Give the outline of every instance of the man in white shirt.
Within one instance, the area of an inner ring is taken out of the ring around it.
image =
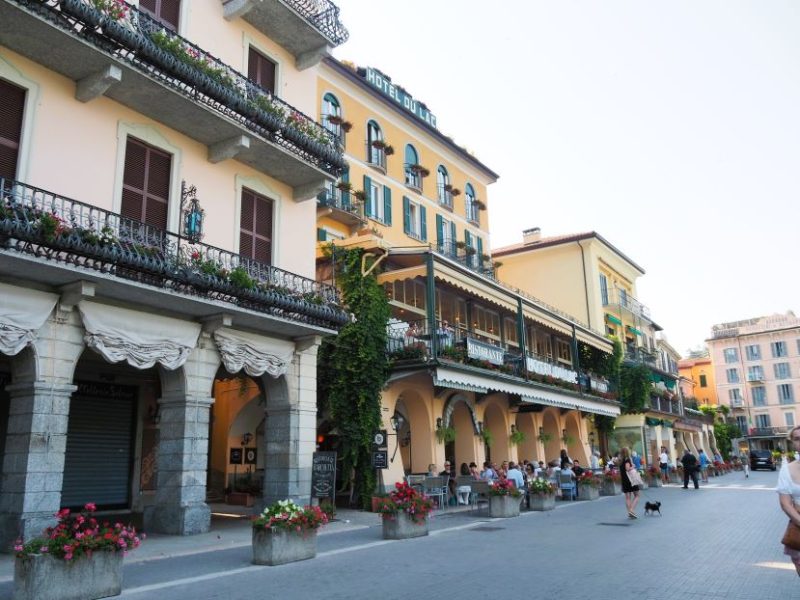
[[[506,476],[509,481],[513,481],[517,489],[522,490],[524,489],[524,479],[521,471],[518,469],[516,464],[512,460],[509,463],[509,468]]]
[[[661,473],[662,483],[669,483],[669,456],[666,447],[662,446],[660,455],[659,460]]]

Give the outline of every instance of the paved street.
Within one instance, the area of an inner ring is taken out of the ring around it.
[[[696,491],[673,486],[645,491],[645,498],[662,500],[663,517],[641,517],[637,522],[626,519],[622,496],[585,503],[564,503],[551,513],[527,513],[513,520],[492,520],[463,513],[439,516],[433,520],[431,537],[398,542],[384,542],[373,514],[363,517],[372,526],[339,530],[320,536],[316,560],[276,567],[252,567],[244,533],[235,547],[184,556],[133,561],[125,568],[124,598],[214,599],[241,600],[263,597],[290,599],[401,598],[483,598],[499,593],[504,597],[527,597],[599,600],[605,598],[662,600],[683,598],[780,599],[798,596],[800,581],[778,543],[785,525],[773,488],[777,473],[757,472],[746,480],[742,473],[731,473]],[[0,597],[10,597],[11,582],[0,583]],[[635,574],[624,584],[622,572]]]

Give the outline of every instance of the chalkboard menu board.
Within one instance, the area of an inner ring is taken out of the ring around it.
[[[335,498],[336,473],[336,452],[328,451],[322,451],[313,453],[311,496],[318,498]]]

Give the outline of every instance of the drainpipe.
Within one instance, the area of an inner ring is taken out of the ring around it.
[[[427,306],[428,332],[430,336],[431,351],[431,355],[434,359],[438,358],[438,340],[436,323],[435,302],[435,288],[434,265],[433,253],[429,250],[426,255],[427,271],[426,291],[427,293]]]
[[[521,354],[521,373],[523,378],[527,379],[526,359],[527,355],[526,351],[524,319],[523,312],[522,299],[519,295],[517,298],[518,302],[517,317],[517,333],[519,342],[519,346]]]
[[[585,255],[584,249],[582,245],[580,240],[576,241],[581,251],[582,267],[583,271],[584,285],[585,299],[587,314],[587,323],[590,329],[592,327],[590,307],[589,297],[588,290],[588,284],[586,268]]]

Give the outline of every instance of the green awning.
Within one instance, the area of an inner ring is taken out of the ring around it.
[[[676,385],[676,381],[672,379],[666,377],[662,377],[662,380],[668,389],[674,389]]]
[[[629,331],[637,335],[643,335],[641,331],[636,328],[632,326],[628,325],[627,328]]]
[[[621,326],[622,325],[622,321],[618,318],[610,314],[606,313],[605,318],[606,316],[606,320],[610,322]]]

